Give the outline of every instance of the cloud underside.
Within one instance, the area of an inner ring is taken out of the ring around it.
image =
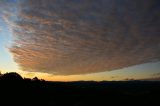
[[[20,2],[17,10],[18,12],[16,18],[11,22],[11,26],[13,31],[14,41],[13,46],[9,49],[13,54],[15,60],[24,71],[29,71],[42,72],[60,75],[85,74],[106,71],[110,71],[123,68],[134,65],[150,62],[154,60],[159,61],[160,59],[160,25],[159,4],[160,4],[158,0],[135,0],[131,1],[125,0],[71,0],[67,1],[63,0],[25,0],[22,2]]]

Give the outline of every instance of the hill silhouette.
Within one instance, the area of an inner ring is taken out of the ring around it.
[[[2,80],[9,81],[19,81],[24,79],[17,73],[13,72],[9,73],[6,73],[2,75],[1,75],[0,79]]]
[[[86,81],[64,82],[55,82],[40,80],[36,77],[32,79],[24,78],[22,78],[19,74],[15,73],[7,73],[5,74],[1,74],[0,77],[0,90],[1,104],[6,104],[2,106],[6,106],[10,105],[21,106],[95,106],[120,105],[137,105],[160,104],[159,102],[160,88],[160,82],[158,81],[104,81],[99,82],[93,81]]]

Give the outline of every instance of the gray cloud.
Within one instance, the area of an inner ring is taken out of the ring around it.
[[[14,38],[14,43],[10,50],[13,53],[15,61],[17,62],[24,71],[28,71],[43,72],[61,75],[83,74],[114,70],[134,65],[150,62],[154,60],[159,61],[160,59],[160,16],[159,12],[160,8],[160,4],[159,0],[134,0],[132,1],[124,0],[55,0],[25,0],[19,3],[17,17],[11,23],[11,25],[15,39]]]
[[[155,77],[159,77],[160,75],[160,73],[153,73],[155,74],[151,74],[151,76]]]
[[[152,77],[148,78],[140,79],[138,80],[149,81],[160,81],[160,77]]]

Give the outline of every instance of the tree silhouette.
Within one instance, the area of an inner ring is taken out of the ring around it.
[[[35,81],[39,81],[38,77],[34,77],[33,80]]]

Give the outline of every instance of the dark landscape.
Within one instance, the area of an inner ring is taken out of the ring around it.
[[[1,74],[0,81],[1,100],[1,104],[6,104],[2,106],[6,106],[10,105],[14,106],[18,106],[16,105],[25,106],[98,106],[117,105],[115,104],[122,105],[145,105],[149,104],[153,106],[155,106],[154,104],[160,103],[158,98],[160,94],[160,82],[158,81],[103,81],[99,82],[91,81],[86,81],[64,82],[54,82],[41,80],[36,77],[32,79],[22,78],[19,74],[15,73],[7,73],[5,74]]]

